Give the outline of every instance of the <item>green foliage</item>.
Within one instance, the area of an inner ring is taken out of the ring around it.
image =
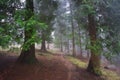
[[[29,12],[28,11],[24,9],[22,10],[18,10],[16,11],[16,15],[14,16],[16,24],[20,26],[21,28],[25,28],[23,29],[29,33],[26,34],[31,35],[29,39],[22,45],[22,48],[25,50],[29,49],[29,47],[33,44],[37,42],[37,43],[40,42],[41,42],[41,38],[36,34],[38,34],[37,31],[39,29],[46,29],[48,26],[44,23],[40,22],[35,18],[39,16],[35,15],[31,16],[28,20],[25,20],[25,19],[27,15],[25,14]]]
[[[8,47],[11,41],[11,44],[14,37],[15,37],[14,32],[16,31],[12,31],[16,28],[13,26],[14,21],[13,23],[13,16],[12,18],[15,6],[12,6],[13,2],[15,4],[14,0],[0,0],[0,45],[3,49],[3,47]]]
[[[103,55],[109,60],[111,60],[112,56],[113,58],[114,56],[119,54],[120,50],[119,48],[120,48],[119,36],[117,32],[117,35],[116,32],[112,29],[110,29],[110,26],[102,26],[98,27],[99,29],[98,30],[98,34],[103,34],[102,37],[100,37],[101,44],[104,44],[102,45],[103,49],[102,54]],[[101,30],[102,28],[102,32]]]
[[[31,17],[27,20],[25,20],[25,19],[27,15],[25,14],[29,12],[28,11],[24,9],[20,9],[22,10],[18,10],[15,12],[15,16],[14,16],[16,24],[22,27],[25,27],[26,25],[28,31],[29,30],[31,25],[33,28],[38,27],[41,29],[46,29],[47,27],[47,25],[45,23],[41,22],[35,18],[39,17],[37,16],[39,15],[35,15]]]
[[[81,6],[81,8],[83,12],[84,15],[93,14],[95,14],[95,11],[93,6],[86,4],[85,4]]]
[[[44,36],[44,40],[49,42],[53,41],[52,40],[51,34],[53,30],[54,30],[53,25],[51,22],[53,21],[56,16],[56,14],[54,14],[55,11],[58,7],[58,1],[56,0],[42,0],[37,2],[42,4],[41,5],[39,8],[40,12],[39,14],[38,12],[38,18],[37,16],[38,21],[39,21],[48,25],[48,27],[44,29],[39,29],[39,30],[41,33],[41,40],[43,35]]]
[[[80,5],[82,12],[83,10],[83,14],[86,15],[91,14],[95,14],[96,13],[94,4],[94,0],[83,0],[82,3],[81,7]]]
[[[34,44],[36,41],[36,35],[35,31],[33,32],[32,33],[31,39],[30,37],[26,42],[25,40],[24,45],[23,43],[22,47],[24,50],[28,50],[30,46]],[[29,34],[29,33],[28,32],[28,34]]]
[[[96,55],[100,55],[101,53],[102,48],[101,43],[101,41],[99,40],[97,40],[91,43],[94,43],[94,45],[89,45],[88,44],[87,49],[93,50],[91,51],[95,52]]]
[[[8,46],[8,44],[11,38],[11,37],[7,35],[5,36],[0,36],[0,46],[2,46],[2,48],[7,48]]]
[[[11,30],[12,32],[11,27],[8,23],[2,23],[0,27],[0,45],[2,48],[6,48],[10,45],[9,44],[12,39],[12,35]]]

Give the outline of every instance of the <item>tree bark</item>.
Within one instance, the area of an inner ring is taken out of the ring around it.
[[[61,35],[60,38],[61,36],[60,45],[60,51],[63,52],[63,44],[62,33]]]
[[[35,56],[35,44],[34,44],[28,43],[30,44],[26,44],[29,45],[28,49],[25,49],[23,48],[19,57],[17,61],[17,63],[29,63],[27,64],[31,63],[29,64],[33,63],[32,64],[37,62],[37,60]],[[25,21],[29,20],[34,14],[33,0],[26,0],[26,11],[27,9],[26,14]],[[26,26],[24,30],[24,35],[25,35],[23,47],[28,41],[29,40],[31,39],[33,35],[32,36],[33,30],[31,26]],[[30,27],[29,31],[28,29],[27,31],[27,27]]]
[[[81,35],[80,30],[81,30],[79,26],[78,25],[79,34],[78,32],[79,37],[79,41],[80,51],[80,57],[82,57],[82,46]]]
[[[90,52],[91,51],[87,50],[87,59],[91,58],[90,57]]]
[[[101,75],[100,66],[100,56],[97,52],[92,49],[91,50],[91,56],[87,69],[88,71],[96,75]],[[89,14],[88,17],[89,25],[89,29],[90,43],[93,48],[95,44],[96,45],[97,38],[96,35],[96,30],[97,32],[94,18],[94,15],[93,14]]]
[[[72,51],[72,55],[75,57],[76,57],[75,44],[75,34],[74,27],[73,14],[72,7],[72,3],[70,1],[70,8],[71,20],[72,32],[72,49],[73,47]]]
[[[47,49],[50,49],[50,44],[51,43],[47,42]]]
[[[70,52],[69,45],[70,47],[69,43],[69,39],[68,38],[67,47],[67,51],[68,55]]]
[[[42,39],[41,50],[39,51],[43,52],[47,52],[46,46],[46,42],[44,32],[42,32]]]
[[[89,36],[87,32],[85,33],[86,39],[86,45],[87,55],[87,59],[89,59],[91,54],[89,48],[88,50],[89,40],[88,41]]]

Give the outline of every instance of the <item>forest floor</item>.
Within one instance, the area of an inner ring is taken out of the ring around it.
[[[37,58],[39,61],[39,63],[35,65],[19,64],[15,64],[16,59],[17,61],[18,55],[18,54],[13,53],[9,53],[9,56],[7,51],[7,53],[3,52],[0,52],[1,53],[5,53],[2,55],[0,55],[0,80],[120,80],[120,78],[114,71],[110,70],[108,70],[104,69],[103,72],[104,76],[101,77],[95,76],[94,75],[87,72],[86,69],[87,65],[87,61],[85,60],[81,60],[74,58],[70,56],[66,56],[62,55],[60,52],[56,52],[59,54],[55,54],[45,53],[41,55],[38,51],[37,54]],[[104,78],[106,79],[103,79]]]

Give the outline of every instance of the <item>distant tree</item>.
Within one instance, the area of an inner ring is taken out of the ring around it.
[[[76,54],[76,52],[75,48],[76,50],[75,45],[75,34],[74,21],[74,17],[73,6],[71,1],[69,1],[70,7],[69,5],[70,10],[70,14],[71,16],[70,17],[72,18],[70,18],[72,30],[72,48],[73,48],[72,50],[72,54],[75,58]]]
[[[40,22],[43,22],[47,24],[49,26],[45,29],[41,29],[40,32],[41,30],[41,38],[42,42],[41,45],[41,49],[39,49],[43,52],[46,52],[47,51],[46,46],[46,41],[48,41],[50,37],[53,30],[54,30],[52,26],[52,23],[50,23],[54,20],[55,16],[55,11],[57,8],[57,1],[51,0],[42,0],[38,2],[40,3],[39,8],[38,10],[41,12],[37,13],[41,16],[39,16],[40,20]]]

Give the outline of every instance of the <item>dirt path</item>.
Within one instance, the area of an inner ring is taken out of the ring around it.
[[[49,54],[45,55],[37,55],[37,59],[39,60],[39,64],[35,65],[20,65],[20,64],[18,65],[14,64],[17,58],[17,56],[5,56],[1,58],[0,59],[0,80],[101,80],[100,78],[96,77],[93,75],[89,73],[84,69],[80,68],[78,68],[70,62],[61,54],[51,55],[52,54]]]
[[[0,66],[1,72],[0,70],[2,78],[0,80],[73,80],[73,79],[75,77],[72,77],[73,71],[76,71],[76,67],[73,65],[68,61],[61,55],[60,56],[56,55],[53,56],[37,56],[38,60],[39,60],[39,64],[35,65],[17,65],[13,66],[13,65],[14,61],[15,63],[16,57],[4,57],[4,59],[2,59],[0,63],[1,65],[0,64],[1,68]],[[7,68],[10,66],[11,66],[13,67]],[[5,69],[4,71],[2,70]],[[75,80],[76,80],[78,79],[74,79]]]

